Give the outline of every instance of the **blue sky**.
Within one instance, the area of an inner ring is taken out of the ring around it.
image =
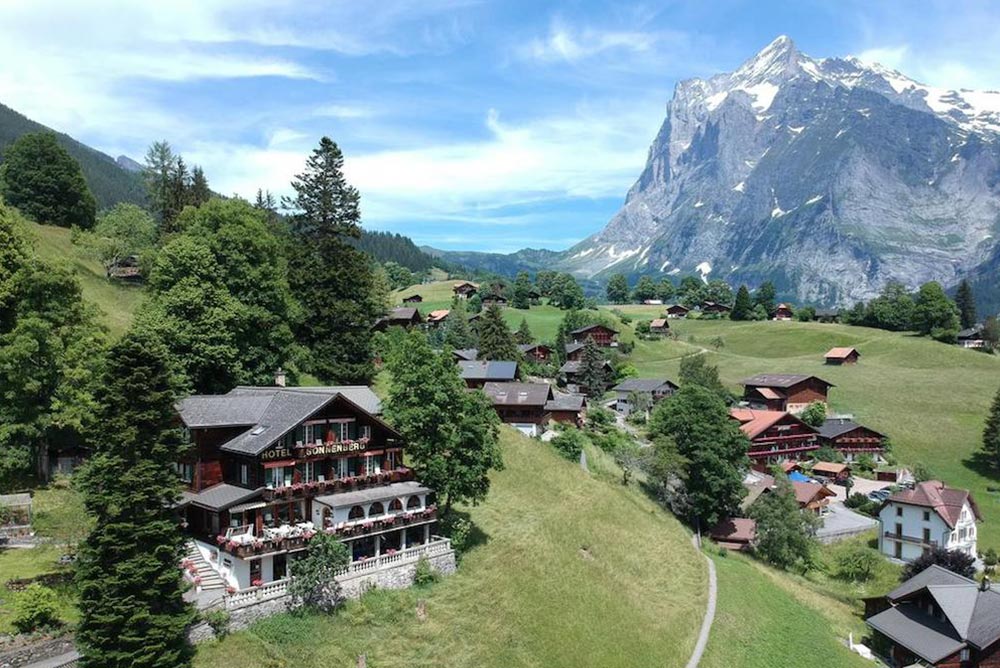
[[[113,155],[124,153],[140,160],[150,141],[165,138],[192,163],[202,164],[215,190],[251,197],[259,186],[281,195],[321,135],[330,135],[345,150],[347,176],[361,191],[365,227],[397,231],[440,248],[511,251],[524,247],[565,248],[601,228],[614,213],[641,170],[676,81],[733,69],[780,34],[787,34],[811,56],[855,55],[895,68],[924,83],[957,88],[1000,88],[1000,9],[986,2],[613,2],[480,2],[464,0],[301,2],[246,0],[178,0],[167,3],[117,0],[0,0],[0,102]]]

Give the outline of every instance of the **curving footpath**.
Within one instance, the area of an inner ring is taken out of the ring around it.
[[[685,668],[697,668],[707,645],[716,610],[717,596],[717,581],[714,563],[711,559],[702,553],[698,546],[698,535],[692,535],[692,544],[707,561],[709,573],[709,594],[706,612],[693,653]]]

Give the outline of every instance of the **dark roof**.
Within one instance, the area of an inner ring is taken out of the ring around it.
[[[463,360],[458,362],[461,372],[461,377],[466,380],[487,380],[502,381],[515,379],[517,372],[517,363],[513,361],[473,361]]]
[[[611,332],[617,334],[618,332],[612,328],[606,325],[599,323],[595,323],[577,329],[570,332],[571,335],[575,335],[584,333],[590,331],[594,329],[601,328],[606,329]]]
[[[867,619],[868,625],[925,660],[933,664],[963,648],[965,644],[948,624],[929,615],[912,604],[903,604],[888,609]]]
[[[881,433],[857,423],[850,419],[844,418],[827,418],[823,424],[818,429],[821,436],[827,439],[833,439],[843,434],[859,428],[866,429],[879,436],[884,437]]]
[[[578,412],[583,409],[585,399],[583,395],[575,394],[555,393],[553,398],[546,402],[545,409],[549,411],[573,411]]]
[[[980,337],[983,329],[981,325],[976,325],[972,327],[962,330],[958,333],[957,338],[962,339],[971,339]]]
[[[366,489],[321,496],[314,498],[318,502],[332,508],[341,507],[405,497],[415,494],[428,494],[431,490],[415,481],[405,481],[370,488]]]
[[[674,310],[678,310],[689,311],[691,309],[681,304],[671,304],[666,306],[666,311]]]
[[[470,348],[466,349],[459,349],[453,350],[453,355],[461,360],[470,361],[475,361],[478,356],[478,349],[474,348]]]
[[[720,521],[715,525],[709,529],[709,534],[712,539],[721,542],[753,542],[756,537],[756,523],[753,519],[741,518],[728,518]]]
[[[913,489],[899,491],[891,496],[886,503],[896,502],[905,504],[932,508],[946,522],[949,527],[954,528],[959,520],[962,509],[967,501],[977,519],[981,519],[977,506],[968,490],[947,487],[943,482],[935,480],[918,483]]]
[[[942,585],[961,584],[969,581],[968,579],[936,564],[933,564],[908,580],[885,596],[891,601],[895,602],[908,596],[913,593],[931,585]]]
[[[484,393],[489,396],[495,405],[508,406],[523,405],[545,407],[552,396],[552,389],[550,385],[542,383],[491,382],[487,382],[483,388]]]
[[[577,373],[579,370],[582,363],[579,361],[567,361],[560,367],[559,371],[562,373]]]
[[[187,397],[179,401],[176,407],[185,426],[189,428],[209,428],[254,425],[273,399],[273,394],[247,395],[236,395],[230,393],[225,395],[196,395]]]
[[[528,344],[519,344],[518,347],[521,352],[526,353],[538,348],[544,348],[548,350],[550,348],[546,345],[541,343],[530,343]]]
[[[390,320],[419,320],[421,317],[418,309],[413,307],[400,307],[392,309],[387,317]]]
[[[741,384],[745,386],[788,388],[810,379],[814,378],[828,386],[833,387],[833,384],[815,376],[799,374],[759,374],[741,381]]]
[[[632,378],[624,381],[612,388],[615,392],[644,392],[651,393],[665,385],[669,385],[673,389],[677,389],[678,386],[668,379],[654,379]]]
[[[565,346],[565,350],[566,354],[571,354],[575,352],[584,348],[585,344],[579,343],[567,343]]]
[[[250,498],[260,493],[261,489],[253,490],[225,483],[219,483],[197,493],[188,491],[182,491],[180,505],[194,505],[216,511],[224,510],[240,502]]]

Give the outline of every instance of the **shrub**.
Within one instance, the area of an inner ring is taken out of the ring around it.
[[[908,580],[932,565],[937,565],[967,578],[973,578],[975,574],[975,561],[974,557],[958,551],[950,550],[938,546],[931,549],[906,565],[901,576],[901,582]]]
[[[439,579],[439,574],[435,571],[426,555],[422,555],[418,560],[415,567],[414,578],[413,582],[416,586],[421,587],[432,584]]]
[[[458,555],[462,554],[471,546],[470,541],[472,530],[472,523],[466,518],[452,514],[440,522],[443,534],[450,539],[452,547]]]
[[[217,638],[222,638],[226,636],[229,630],[230,614],[227,610],[213,610],[204,614],[203,618],[212,630]]]
[[[867,582],[873,577],[882,558],[870,549],[862,546],[856,546],[838,556],[836,566],[836,575],[842,579],[856,582]]]
[[[827,416],[826,405],[818,400],[809,404],[802,412],[799,416],[802,421],[815,428],[817,428],[823,425]],[[824,460],[828,462],[833,460]]]
[[[58,600],[56,592],[37,583],[33,583],[15,598],[12,624],[19,632],[26,633],[46,628],[56,627],[61,623],[58,617]]]
[[[578,460],[582,451],[586,437],[578,429],[572,428],[568,428],[551,440],[551,444],[562,456],[572,461]]]

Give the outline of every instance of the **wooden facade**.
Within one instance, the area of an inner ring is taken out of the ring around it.
[[[825,354],[824,359],[826,364],[831,365],[851,365],[855,364],[859,361],[860,355],[859,351],[855,348],[851,347],[838,347],[832,349]]]
[[[608,347],[613,346],[617,344],[618,331],[601,324],[594,324],[575,330],[570,333],[575,343],[586,343],[588,339],[593,341],[597,346]]]
[[[744,388],[743,399],[753,408],[780,411],[800,412],[812,402],[828,403],[828,390],[832,384],[815,376],[788,374],[762,374],[742,381]]]
[[[668,306],[665,310],[666,317],[671,318],[685,318],[691,309],[679,304],[673,304]]]
[[[758,410],[742,408],[733,408],[730,412],[732,418],[740,422],[740,428],[750,440],[748,455],[752,463],[758,465],[768,465],[788,460],[802,460],[808,453],[820,448],[819,437],[817,431],[794,415],[783,411]]]
[[[792,320],[794,313],[791,305],[785,303],[781,303],[777,305],[772,316],[774,320]]]

